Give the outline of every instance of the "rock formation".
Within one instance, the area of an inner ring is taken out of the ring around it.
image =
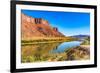
[[[61,33],[59,31],[57,27],[51,27],[48,21],[44,19],[40,18],[34,18],[26,15],[22,13],[21,16],[21,34],[22,38],[26,38],[39,37],[63,37],[65,36]]]

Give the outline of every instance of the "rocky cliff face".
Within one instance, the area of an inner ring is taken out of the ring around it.
[[[26,15],[22,13],[21,16],[21,32],[22,30],[21,34],[22,38],[26,38],[39,37],[64,37],[64,35],[63,34],[59,32],[57,27],[51,27],[48,21],[41,18],[33,18]]]

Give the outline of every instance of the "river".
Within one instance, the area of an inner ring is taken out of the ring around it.
[[[59,58],[59,54],[63,54],[66,50],[71,48],[74,47],[79,46],[81,42],[79,41],[72,41],[70,42],[62,42],[58,43],[60,42],[52,43],[42,43],[30,45],[27,45],[21,46],[21,52],[22,58],[22,62],[31,62],[35,61],[33,62],[42,61],[46,61],[50,59],[51,58],[56,58],[56,56],[57,54]]]

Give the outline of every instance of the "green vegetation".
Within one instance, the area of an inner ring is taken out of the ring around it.
[[[85,40],[80,44],[83,45],[90,45],[90,37],[89,37],[85,38]]]
[[[87,49],[80,47],[80,46],[74,47],[74,48],[70,48],[64,52],[62,53],[55,53],[55,54],[52,54],[52,53],[46,54],[45,51],[44,54],[40,52],[38,50],[39,54],[37,52],[35,54],[32,54],[32,55],[27,55],[27,56],[25,55],[26,53],[22,54],[22,63],[26,63],[26,62],[43,62],[43,61],[68,61],[68,60],[85,60],[85,59],[89,59],[90,56],[89,56],[90,54],[89,54],[89,51]],[[34,53],[34,52],[33,52]],[[37,53],[37,54],[36,54]]]
[[[53,43],[49,44],[51,43],[45,45],[45,42],[44,44],[42,43],[43,44],[38,44],[37,46],[37,44],[25,46],[22,46],[22,57],[21,55],[22,59],[22,63],[30,62],[34,62],[47,61],[60,61],[65,59],[66,55],[65,53],[57,54],[52,54],[48,52],[53,49],[55,47],[59,45],[61,43]],[[39,45],[39,46],[38,47],[38,45]],[[46,49],[46,50],[45,51],[45,49]]]
[[[66,51],[62,53],[49,53],[51,52],[49,51],[54,49],[63,42],[77,40],[76,38],[72,38],[66,37],[68,38],[61,38],[57,39],[59,38],[51,39],[46,39],[48,38],[42,39],[28,41],[27,39],[27,41],[23,40],[22,41],[21,58],[22,56],[21,61],[23,63],[37,62],[50,61],[61,61],[76,60],[82,60],[89,59],[90,55],[89,47],[87,48],[83,46],[84,47],[80,46],[79,46],[67,49],[68,50],[64,50]],[[80,44],[83,45],[89,45],[90,43],[90,38],[88,37]],[[28,45],[31,44],[33,45]],[[41,43],[42,41],[42,45]]]
[[[55,37],[53,38],[48,38],[36,39],[27,40],[23,40],[21,41],[22,45],[28,45],[35,44],[44,43],[47,42],[45,43],[49,42],[47,43],[60,42],[68,42],[78,40],[77,38],[67,37]]]
[[[37,62],[50,61],[62,61],[66,60],[66,53],[61,53],[63,54],[52,54],[41,56],[28,56],[26,57],[22,56],[22,61],[23,63],[30,62]]]

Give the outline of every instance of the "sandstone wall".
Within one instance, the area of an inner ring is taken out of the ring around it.
[[[22,22],[24,21],[34,24],[40,24],[49,25],[48,21],[41,18],[36,18],[30,17],[24,14],[21,14],[21,18]]]

